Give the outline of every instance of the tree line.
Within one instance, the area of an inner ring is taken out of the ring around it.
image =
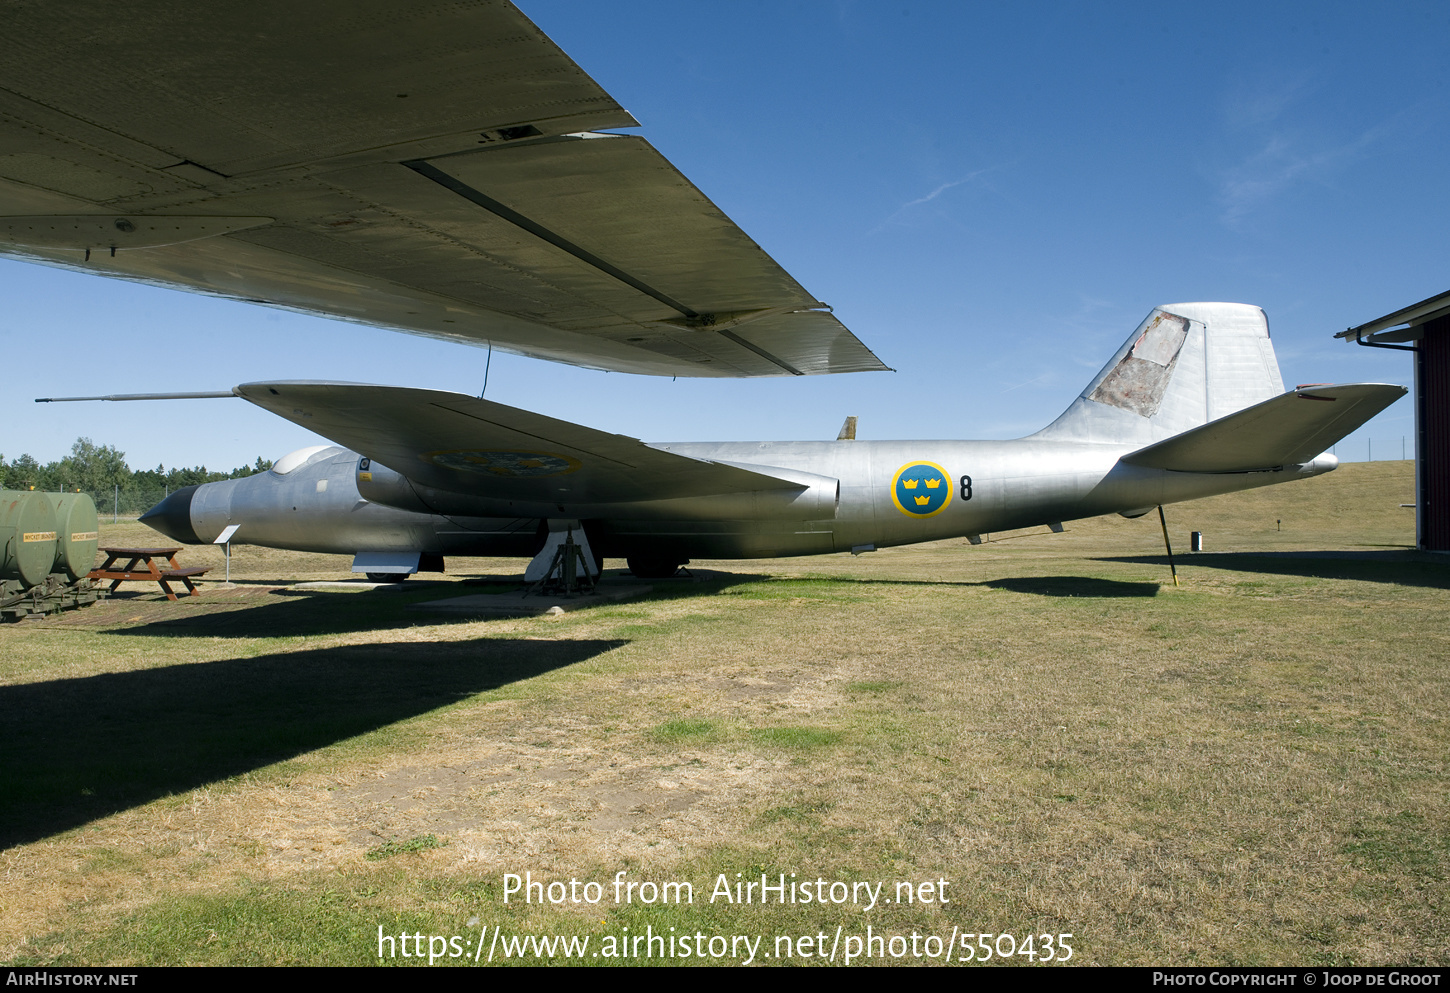
[[[168,468],[160,464],[154,469],[132,470],[126,462],[124,453],[108,445],[96,445],[90,438],[76,439],[69,455],[45,465],[26,453],[9,462],[0,453],[0,488],[90,493],[102,514],[114,511],[130,514],[144,511],[175,490],[192,485],[248,476],[271,469],[274,462],[259,457],[252,465],[235,468],[227,472],[208,470],[205,466]]]

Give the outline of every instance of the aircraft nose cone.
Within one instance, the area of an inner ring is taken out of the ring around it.
[[[204,543],[197,535],[193,527],[190,512],[193,495],[200,486],[192,485],[175,491],[140,517],[139,522],[145,524],[175,540],[189,544],[199,544]]]

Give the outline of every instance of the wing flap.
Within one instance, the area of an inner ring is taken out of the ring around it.
[[[1354,384],[1301,388],[1260,403],[1126,455],[1120,460],[1128,464],[1176,471],[1218,473],[1257,471],[1308,462],[1407,393],[1403,387],[1383,384]]]
[[[363,455],[423,485],[455,493],[477,494],[529,503],[605,504],[775,490],[803,490],[804,484],[720,463],[705,461],[652,448],[636,440],[489,401],[446,392],[359,384],[279,382],[242,384],[233,391],[244,399]]]
[[[591,135],[532,142],[433,159],[424,164],[460,195],[486,210],[501,204],[523,218],[553,246],[619,283],[618,271],[638,284],[637,316],[647,319],[786,305],[816,306],[815,300],[642,137],[620,135]]]

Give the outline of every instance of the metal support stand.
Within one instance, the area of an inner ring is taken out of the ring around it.
[[[1158,511],[1164,539],[1173,579],[1174,587],[1180,586],[1176,573],[1172,550],[1166,525],[1166,519],[1162,505],[1158,505]]]
[[[569,527],[564,541],[556,549],[547,571],[536,587],[537,592],[570,595],[594,592],[595,582],[582,547],[573,540],[573,527]]]

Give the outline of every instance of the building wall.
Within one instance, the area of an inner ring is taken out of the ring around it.
[[[1416,393],[1418,433],[1418,477],[1417,510],[1419,547],[1428,550],[1450,551],[1450,316],[1427,322],[1416,352]]]

